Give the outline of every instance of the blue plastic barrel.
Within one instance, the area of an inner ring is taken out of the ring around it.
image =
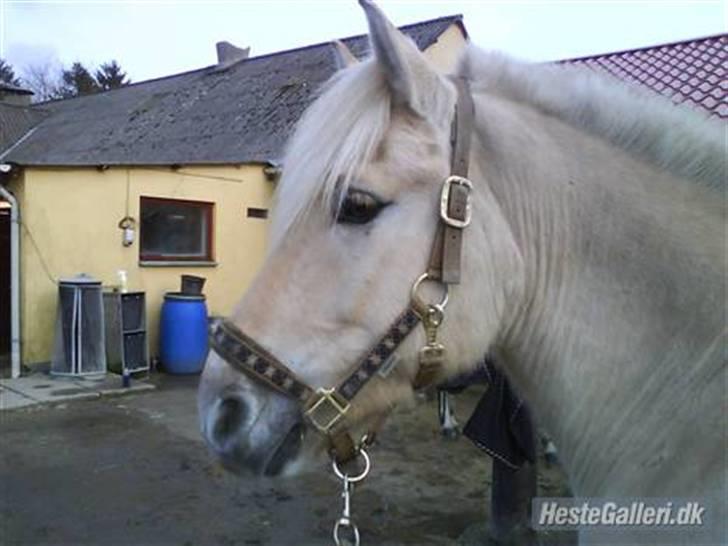
[[[172,374],[193,374],[201,372],[205,362],[208,350],[208,314],[204,296],[178,293],[166,293],[162,307],[160,322],[160,360],[165,371]]]

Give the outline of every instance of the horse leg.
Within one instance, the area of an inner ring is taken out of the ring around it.
[[[493,457],[492,464],[491,516],[490,536],[498,545],[513,545],[524,546],[530,544],[538,544],[536,534],[530,527],[531,517],[531,499],[537,495],[537,467],[535,463],[524,462],[520,468],[514,469]]]
[[[458,437],[460,433],[460,430],[452,408],[453,402],[450,396],[446,391],[438,389],[437,393],[438,397],[438,414],[441,432],[442,435],[448,439],[454,439]]]
[[[554,465],[558,463],[558,453],[556,447],[547,433],[543,433],[541,437],[541,442],[543,450],[544,456],[547,466]]]

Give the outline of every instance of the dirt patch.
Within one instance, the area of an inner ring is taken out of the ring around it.
[[[196,432],[195,378],[165,379],[158,391],[126,397],[73,402],[59,406],[14,411],[0,416],[2,438],[0,512],[2,543],[8,545],[269,545],[331,545],[331,529],[340,509],[339,484],[323,464],[320,472],[286,480],[240,479],[223,471],[208,453]],[[445,440],[438,432],[435,402],[423,401],[416,410],[398,413],[381,434],[380,444],[372,451],[373,469],[371,476],[354,494],[353,515],[361,530],[364,544],[420,545],[485,544],[490,483],[490,460],[465,439]],[[567,493],[559,468],[541,468],[539,487],[551,497]],[[478,398],[475,392],[458,396],[458,414],[464,417]]]

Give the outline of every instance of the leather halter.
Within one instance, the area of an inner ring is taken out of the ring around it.
[[[467,177],[474,108],[467,79],[453,78],[458,94],[455,114],[451,126],[451,174],[443,184],[440,202],[440,217],[427,272],[418,279],[413,288],[411,303],[378,340],[374,346],[359,359],[352,372],[337,387],[313,389],[268,351],[226,319],[218,323],[210,333],[210,346],[231,366],[267,387],[295,400],[302,406],[307,421],[328,439],[334,459],[340,463],[353,459],[359,448],[346,430],[343,421],[355,396],[374,375],[386,375],[393,365],[394,353],[410,332],[435,309],[442,317],[445,301],[438,305],[426,304],[417,297],[417,289],[424,280],[438,281],[446,286],[459,283],[463,229],[469,224],[471,213],[470,196],[471,184]],[[421,366],[414,383],[414,388],[421,388],[432,384],[441,370]]]

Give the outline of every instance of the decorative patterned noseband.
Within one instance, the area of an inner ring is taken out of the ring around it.
[[[328,433],[348,410],[350,402],[375,373],[382,371],[400,344],[421,320],[413,308],[408,308],[394,323],[387,332],[379,341],[358,363],[351,374],[335,389],[319,389],[315,391],[299,378],[292,371],[227,320],[221,322],[211,335],[211,342],[216,352],[237,369],[264,383],[269,387],[299,402],[307,410],[306,415],[311,423],[321,432]]]
[[[451,143],[452,147],[451,174],[443,184],[440,206],[440,218],[427,273],[423,274],[413,285],[410,305],[394,322],[374,346],[358,362],[351,373],[336,387],[314,389],[298,378],[294,372],[227,319],[220,322],[212,329],[210,341],[211,348],[236,369],[272,389],[297,401],[303,408],[305,417],[312,426],[328,438],[333,458],[340,464],[354,458],[359,448],[346,430],[343,421],[355,396],[375,374],[385,375],[392,366],[395,351],[417,324],[422,322],[427,336],[427,344],[420,352],[420,368],[413,384],[416,389],[432,384],[440,375],[445,356],[445,348],[436,340],[437,330],[443,319],[447,296],[438,304],[425,303],[418,296],[418,288],[425,281],[437,281],[446,287],[460,282],[462,231],[469,224],[471,215],[470,194],[472,186],[467,178],[470,143],[474,110],[467,80],[458,78],[453,80],[458,92],[456,111],[452,124]]]

